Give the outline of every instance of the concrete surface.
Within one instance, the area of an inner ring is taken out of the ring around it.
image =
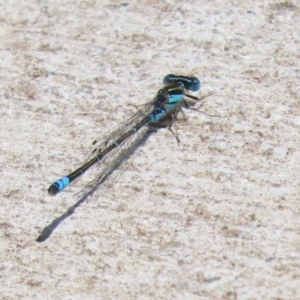
[[[299,185],[300,140],[299,136],[300,116],[300,1],[177,1],[173,0],[133,1],[2,1],[0,5],[1,66],[0,73],[1,136],[0,159],[1,208],[0,233],[1,252],[0,269],[0,299],[279,299],[300,299],[300,206]],[[79,166],[87,149],[95,137],[116,125],[135,111],[134,105],[139,105],[151,100],[162,85],[162,79],[169,73],[200,76],[203,84],[198,97],[212,93],[201,109],[212,116],[190,110],[176,123],[181,145],[166,128],[152,134],[121,169],[58,225],[44,242],[38,243],[36,239],[46,226],[64,215],[78,200],[78,192],[97,175],[97,167],[56,197],[47,196],[47,188],[54,180]]]

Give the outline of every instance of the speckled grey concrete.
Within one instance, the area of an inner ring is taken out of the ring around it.
[[[0,1],[0,74],[1,136],[0,159],[1,208],[0,221],[0,299],[300,299],[300,223],[299,162],[300,90],[299,86],[300,1],[129,1],[21,1]],[[47,196],[47,188],[54,180],[79,166],[88,147],[95,137],[115,126],[136,110],[133,105],[140,105],[152,99],[168,73],[199,75],[203,83],[199,96],[211,94],[201,109],[212,116],[191,110],[178,120],[177,129],[181,144],[177,145],[176,138],[165,128],[150,136],[125,165],[56,228],[45,242],[37,244],[36,239],[45,227],[62,215],[78,201],[77,193],[97,174],[97,167],[56,197]]]

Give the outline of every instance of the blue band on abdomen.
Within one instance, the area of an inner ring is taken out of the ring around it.
[[[55,182],[54,184],[58,187],[59,191],[59,192],[63,190],[63,189],[69,185],[70,181],[70,180],[68,176],[65,176]]]

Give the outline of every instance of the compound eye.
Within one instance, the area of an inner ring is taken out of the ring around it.
[[[195,77],[193,78],[192,79],[192,83],[190,87],[189,86],[189,90],[193,91],[194,92],[198,91],[200,89],[201,85],[201,83],[199,79]]]
[[[163,84],[165,85],[169,84],[173,81],[176,76],[172,74],[170,74],[166,76],[165,77],[163,80]]]

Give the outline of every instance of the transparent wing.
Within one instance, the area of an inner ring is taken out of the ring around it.
[[[134,115],[111,130],[106,132],[93,141],[91,145],[88,149],[85,155],[85,162],[89,161],[108,146],[112,144],[116,141],[121,137],[127,132],[136,126],[141,120],[143,118],[151,113],[153,109],[154,105],[154,101],[144,104],[142,108],[135,113]]]
[[[144,138],[146,140],[152,133],[147,134],[147,130],[149,129],[145,126],[139,130],[136,134],[132,135],[118,147],[114,149],[108,154],[99,162],[96,170],[94,170],[95,175],[91,175],[95,178],[89,182],[79,193],[78,195],[82,196],[83,195],[90,192],[93,189],[95,189],[103,183],[114,171],[118,169],[120,165],[127,161],[128,159],[143,142]]]

